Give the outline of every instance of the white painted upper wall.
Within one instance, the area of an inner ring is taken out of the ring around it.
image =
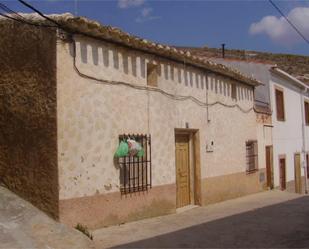
[[[269,86],[272,110],[272,122],[274,127],[273,132],[274,158],[274,174],[275,186],[279,186],[279,156],[284,155],[286,156],[286,173],[287,181],[291,181],[294,180],[294,154],[296,153],[302,153],[303,145],[303,139],[302,126],[303,122],[302,105],[304,105],[302,98],[302,89],[296,86],[291,82],[271,72],[271,78]],[[275,93],[276,87],[284,92],[284,101],[285,121],[277,121],[277,115]],[[305,150],[308,151],[308,143],[309,139],[308,135],[309,129],[307,125],[306,129],[306,139],[307,145]],[[308,100],[308,96],[304,98]],[[301,154],[301,158],[303,159],[303,155]],[[304,172],[302,168],[302,176]]]
[[[91,39],[91,43],[85,38],[81,36],[77,36],[76,49],[76,62],[83,72],[94,72],[97,78],[103,78],[107,80],[117,81],[131,83],[141,85],[147,85],[147,63],[152,63],[158,65],[159,69],[158,80],[158,88],[173,93],[176,85],[178,95],[188,95],[196,97],[200,100],[205,102],[205,93],[206,87],[209,91],[210,99],[219,99],[225,101],[225,97],[231,97],[231,83],[237,84],[237,101],[241,105],[246,105],[251,103],[253,99],[253,88],[251,87],[215,73],[208,73],[204,70],[200,70],[195,67],[186,65],[185,61],[182,63],[177,63],[167,59],[162,59],[157,56],[131,50],[129,54],[127,49],[108,43]]]

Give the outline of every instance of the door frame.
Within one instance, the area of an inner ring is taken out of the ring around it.
[[[279,163],[279,178],[280,188],[282,191],[286,190],[287,185],[286,168],[286,156],[285,154],[283,155],[279,155],[278,159]],[[282,174],[280,160],[283,159],[284,159],[285,162],[284,167],[284,176],[285,184],[284,189],[282,185],[281,178]]]
[[[191,161],[190,159],[190,176],[191,174],[191,169],[193,169],[193,181],[190,181],[193,186],[193,193],[190,193],[190,202],[196,205],[201,205],[202,203],[201,192],[201,177],[200,156],[200,141],[199,130],[197,129],[193,129],[175,128],[175,143],[176,141],[176,136],[179,135],[188,135],[189,139],[189,153],[194,156],[193,157]],[[175,170],[176,174],[177,174],[177,170],[176,159],[175,157]],[[177,184],[176,186],[176,192],[177,190]],[[176,193],[176,199],[177,197],[177,191]]]

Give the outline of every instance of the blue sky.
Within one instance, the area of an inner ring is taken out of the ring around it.
[[[166,44],[182,46],[198,46],[219,47],[221,43],[226,43],[227,48],[240,49],[309,55],[309,44],[302,40],[271,5],[268,1],[215,1],[139,0],[95,0],[77,0],[77,9],[74,0],[51,0],[29,1],[31,4],[47,14],[52,13],[75,12],[79,15],[94,19],[104,24],[118,27],[127,32],[150,40]],[[274,1],[303,33],[309,40],[309,0],[301,1]],[[30,12],[15,0],[0,1],[16,11],[25,12]]]

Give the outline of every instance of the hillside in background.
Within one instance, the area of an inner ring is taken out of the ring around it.
[[[292,75],[296,77],[304,82],[309,83],[309,56],[294,55],[288,54],[278,54],[263,52],[251,51],[243,50],[225,49],[225,58],[234,59],[247,60],[260,62],[264,62],[272,64],[276,64],[280,68]],[[204,47],[200,48],[186,47],[178,47],[178,48],[189,51],[196,56],[208,58],[212,57],[221,58],[222,56],[222,50],[217,48],[212,48]]]

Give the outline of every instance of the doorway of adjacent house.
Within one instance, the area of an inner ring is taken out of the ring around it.
[[[295,155],[294,153],[294,167],[295,183],[295,192],[298,193],[302,193],[301,175],[301,170],[300,157],[300,153],[296,153]]]
[[[193,204],[200,205],[201,203],[200,179],[199,140],[199,133],[197,130],[181,129],[175,129],[175,153],[176,175],[176,202],[177,208],[179,208]]]
[[[273,147],[271,146],[267,146],[265,147],[266,151],[266,165],[267,183],[267,187],[271,189],[273,189],[274,185],[273,178]]]
[[[280,186],[281,190],[285,190],[286,188],[286,161],[285,157],[280,157],[279,160],[279,165],[280,181]]]

